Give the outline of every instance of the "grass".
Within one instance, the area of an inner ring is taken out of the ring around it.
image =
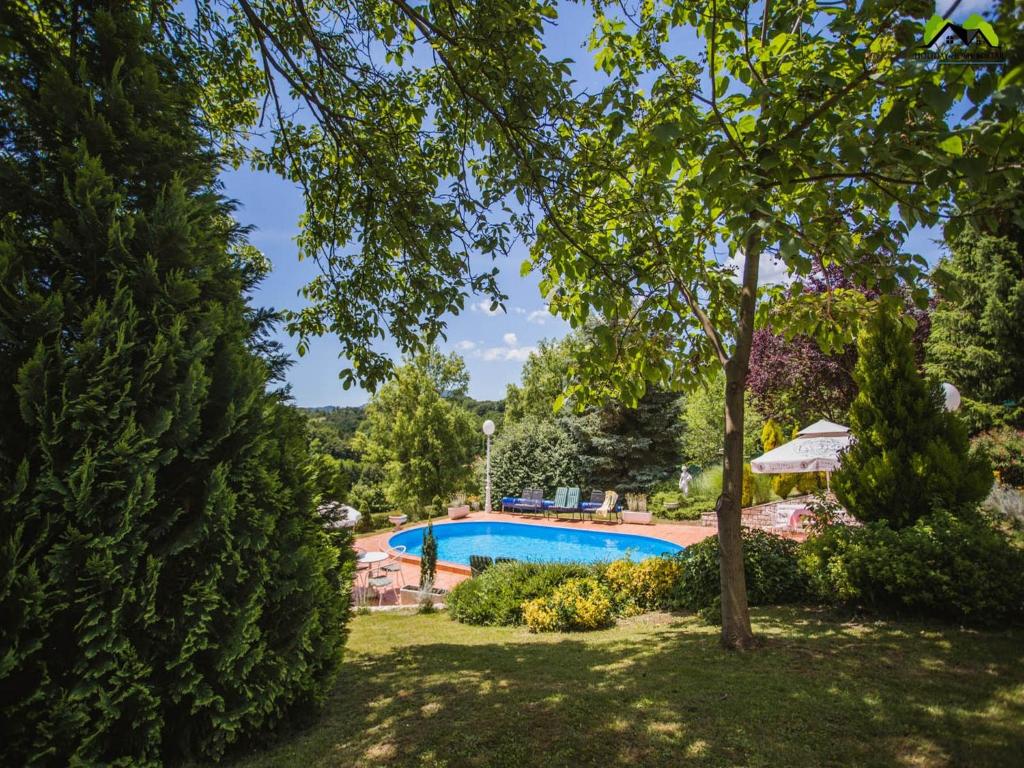
[[[236,759],[237,768],[343,766],[774,766],[1018,766],[1024,746],[1024,631],[978,632],[917,623],[843,621],[813,608],[755,610],[756,630],[768,638],[766,649],[741,656],[718,648],[716,630],[686,616],[650,615],[592,634],[532,635],[520,629],[459,626],[445,615],[374,614],[354,617],[343,673],[319,720],[303,731],[289,735],[262,753]]]

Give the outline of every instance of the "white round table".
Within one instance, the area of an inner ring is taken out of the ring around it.
[[[387,553],[380,551],[368,551],[359,556],[357,561],[362,564],[372,564],[380,562],[388,558]]]
[[[361,569],[365,574],[364,579],[364,583],[368,583],[369,574],[373,569],[373,565],[381,562],[389,558],[387,552],[377,551],[366,551],[357,558],[357,564],[369,566],[365,569]]]

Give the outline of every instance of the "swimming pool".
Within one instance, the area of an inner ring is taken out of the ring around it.
[[[682,546],[665,540],[639,535],[521,523],[471,521],[471,522],[434,525],[434,531],[438,547],[438,560],[469,566],[471,554],[539,562],[581,562],[590,563],[620,559],[629,556],[636,561],[663,554],[673,554],[683,550]],[[408,555],[421,556],[423,527],[398,532],[389,539],[390,546],[405,546]]]

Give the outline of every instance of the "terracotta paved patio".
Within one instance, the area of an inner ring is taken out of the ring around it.
[[[664,539],[686,547],[718,532],[714,526],[703,526],[696,522],[660,522],[649,525],[547,519],[538,516],[510,514],[497,512],[493,513],[476,512],[458,521],[434,520],[435,527],[446,525],[458,525],[466,522],[485,521],[527,522],[532,524],[571,529],[610,530],[619,533],[630,533]],[[438,587],[449,589],[470,576],[469,567],[438,561],[435,583]],[[356,539],[355,546],[366,551],[388,551],[388,541],[395,531],[389,531],[360,536]],[[414,585],[419,582],[419,558],[407,555],[402,562],[402,575],[404,583]],[[384,593],[382,605],[393,605],[397,604],[397,589],[392,588]],[[357,586],[353,596],[357,604],[364,596],[362,586]],[[403,526],[402,530],[422,528],[426,522]],[[370,605],[376,605],[378,601],[375,595],[367,598]],[[361,584],[366,573],[361,570],[358,580]],[[402,586],[402,579],[398,578],[397,586]]]

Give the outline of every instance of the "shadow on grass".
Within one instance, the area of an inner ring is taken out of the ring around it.
[[[239,759],[240,766],[612,766],[740,765],[749,766],[1002,766],[1018,764],[1024,747],[1024,637],[1020,631],[981,633],[911,623],[845,623],[808,609],[757,611],[757,630],[770,638],[765,650],[739,655],[720,650],[715,630],[686,617],[663,617],[586,635],[530,636],[524,630],[461,627],[443,616],[362,617],[353,632],[353,643],[334,693],[320,719],[307,730],[287,737],[260,755]]]

